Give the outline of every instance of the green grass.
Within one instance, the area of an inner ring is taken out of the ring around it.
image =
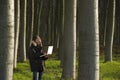
[[[32,79],[31,75],[32,77],[32,72],[31,74],[28,62],[24,62],[26,63],[18,63],[17,65],[17,69],[14,70],[13,79],[14,80],[31,80]]]
[[[100,80],[120,80],[120,62],[118,61],[113,61],[112,63],[108,62],[107,63],[103,63],[103,61],[101,61],[100,64]],[[46,68],[43,74],[43,80],[60,80],[62,69],[61,71],[60,65],[60,61],[56,59],[48,59],[45,64],[46,64]],[[17,69],[14,70],[13,80],[32,80],[32,74],[29,67],[28,61],[24,63],[18,63],[17,65]]]
[[[51,59],[52,60],[47,60],[45,64],[46,64],[46,68],[43,75],[43,80],[60,80],[61,75],[61,71],[62,71],[60,67],[60,61],[59,60],[55,60]]]
[[[112,62],[108,62],[106,63],[100,63],[100,80],[120,80],[120,63],[118,62],[114,62],[110,63]]]
[[[43,80],[60,80],[61,74],[61,69],[59,63],[60,65],[60,61],[55,59],[50,59],[45,62],[46,66],[45,64],[46,68],[43,74],[43,77],[42,75]],[[14,80],[32,80],[32,71],[31,73],[28,61],[24,63],[18,63],[17,65],[17,69],[14,70],[13,79]]]

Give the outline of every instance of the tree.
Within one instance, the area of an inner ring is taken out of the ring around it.
[[[33,35],[33,31],[34,19],[34,0],[27,0],[27,13],[26,18],[27,16],[26,23],[27,21],[26,26],[26,32],[27,30],[26,39],[26,53],[28,53],[28,50],[32,40]],[[28,54],[25,55],[28,57]]]
[[[77,16],[78,16],[77,22],[79,23],[78,27],[79,25],[79,52],[78,56],[79,54],[78,70],[78,80],[99,80],[99,35],[98,18],[98,0],[78,0],[78,12]]]
[[[116,8],[115,13],[116,11],[115,17],[116,15],[115,19],[116,17],[115,21],[115,25],[114,36],[114,41],[113,39],[114,43],[113,47],[114,45],[117,46],[119,49],[120,43],[120,26],[119,28],[120,24],[119,21],[120,23],[120,15],[119,17],[120,11],[120,7],[119,3],[120,5],[120,0],[116,0]]]
[[[37,23],[41,23],[39,25],[40,28],[39,29],[40,33],[39,33],[42,39],[44,45],[45,44],[47,43],[47,34],[48,30],[47,32],[48,27],[49,15],[50,5],[50,1],[52,0],[42,0],[41,5],[42,5],[41,8],[41,12],[38,14],[40,14],[40,18],[39,16],[40,20],[38,21],[41,21]]]
[[[5,80],[12,80],[13,70],[13,63],[14,47],[14,0],[1,0],[0,5],[0,11],[1,9],[0,16],[0,40],[1,38],[0,43],[0,79]]]
[[[69,80],[75,80],[75,75],[76,69],[75,71],[76,56],[76,0],[65,0],[65,13],[64,20],[65,18],[64,23],[64,49],[65,47],[64,52],[64,59],[63,66],[62,79]]]
[[[106,28],[106,34],[105,47],[105,62],[110,61],[112,61],[112,54],[113,40],[114,33],[115,19],[115,1],[117,0],[108,0],[108,12],[106,16],[107,20],[106,18],[107,22],[106,20],[106,26],[107,30]],[[111,13],[111,11],[112,11],[112,12]]]
[[[39,31],[40,25],[37,25],[41,22],[38,23],[38,22],[40,19],[42,7],[43,4],[42,3],[43,0],[34,0],[34,22],[33,26],[34,24],[33,31],[33,35],[39,35],[39,33],[40,29]]]
[[[59,9],[60,11],[59,18],[60,16],[59,21],[59,27],[58,25],[59,29],[59,44],[58,53],[58,57],[61,61],[61,65],[62,67],[62,62],[64,62],[64,61],[63,58],[64,60],[63,56],[64,52],[63,53],[64,49],[63,46],[64,48],[63,44],[64,45],[63,41],[64,37],[63,39],[64,33],[63,35],[64,31],[64,0],[59,0]]]
[[[107,12],[108,4],[108,0],[99,0],[99,35],[101,48],[103,48],[105,46],[105,42],[106,30],[106,25],[105,27],[106,23],[105,25],[106,21],[106,15],[108,11]]]
[[[26,61],[26,10],[27,0],[20,0],[20,28],[19,41],[19,47],[18,60],[19,61],[21,62]]]
[[[20,21],[20,0],[15,0],[14,7],[15,5],[15,35],[14,33],[15,37],[15,42],[13,43],[15,43],[14,47],[15,45],[14,54],[14,68],[16,68],[17,60],[18,47],[19,33],[19,27],[20,23],[19,25]]]

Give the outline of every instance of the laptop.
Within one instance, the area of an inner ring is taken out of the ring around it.
[[[48,46],[47,54],[51,55],[53,51],[53,46]]]
[[[50,55],[52,54],[53,50],[53,46],[48,46],[47,54]],[[44,55],[39,56],[42,57],[46,55]]]

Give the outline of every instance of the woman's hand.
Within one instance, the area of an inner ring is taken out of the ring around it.
[[[46,51],[44,51],[43,54],[47,59],[48,57],[48,55]]]

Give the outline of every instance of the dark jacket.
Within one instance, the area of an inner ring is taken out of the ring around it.
[[[28,58],[29,56],[30,67],[32,72],[35,71],[39,72],[37,71],[43,71],[44,69],[44,61],[48,58],[44,56],[40,57],[42,54],[43,56],[42,47],[41,46],[35,45],[32,43],[29,49]]]

